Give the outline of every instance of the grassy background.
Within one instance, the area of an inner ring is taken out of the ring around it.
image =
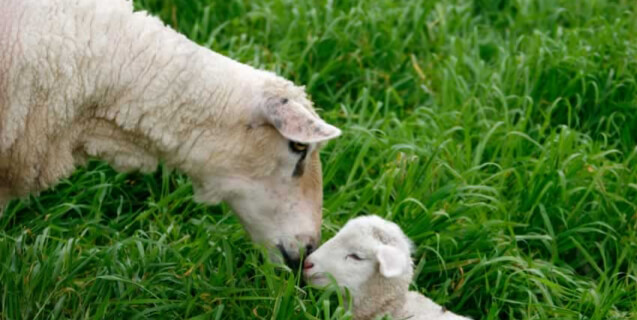
[[[324,237],[329,238],[349,217],[372,212],[398,222],[415,242],[416,278],[412,287],[452,310],[480,319],[637,319],[637,3],[632,0],[457,0],[453,1],[325,0],[222,0],[138,0],[135,7],[149,10],[196,42],[251,65],[273,70],[307,87],[324,118],[344,129],[344,135],[324,148],[325,212]],[[227,206],[208,208],[192,203],[190,182],[184,177],[161,169],[154,175],[118,174],[102,163],[94,162],[43,195],[11,203],[0,223],[0,317],[5,319],[84,318],[127,319],[153,318],[172,319],[348,319],[341,297],[332,291],[316,291],[300,285],[296,274],[264,262],[262,252],[253,247]]]

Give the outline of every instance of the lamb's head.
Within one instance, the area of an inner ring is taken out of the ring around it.
[[[355,297],[362,295],[370,294],[369,290],[394,290],[407,292],[413,272],[410,254],[411,250],[411,242],[396,224],[375,216],[364,216],[350,220],[337,234],[309,256],[304,262],[304,276],[312,285],[323,286],[329,284],[328,273],[332,276],[340,286],[349,289]]]
[[[341,131],[322,120],[316,113],[303,88],[272,74],[258,73],[261,83],[256,85],[248,79],[242,90],[236,90],[229,99],[235,104],[224,109],[223,122],[209,141],[215,139],[205,147],[212,150],[211,155],[206,154],[194,175],[190,171],[195,191],[195,199],[202,202],[213,204],[223,201],[227,202],[237,214],[253,240],[272,249],[272,253],[280,252],[287,263],[293,267],[298,266],[303,252],[311,252],[318,246],[322,216],[322,173],[319,150],[322,143],[340,135]]]

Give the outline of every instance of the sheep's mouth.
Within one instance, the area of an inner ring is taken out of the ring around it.
[[[281,244],[279,244],[275,247],[280,251],[284,261],[286,265],[292,269],[293,270],[298,270],[302,262],[300,258],[294,258],[289,255],[289,254]]]

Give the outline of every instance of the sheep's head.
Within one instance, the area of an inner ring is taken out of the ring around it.
[[[238,215],[252,239],[273,249],[273,253],[280,252],[288,265],[295,267],[299,264],[303,251],[310,252],[318,246],[322,216],[322,174],[319,152],[321,143],[340,135],[340,130],[324,122],[315,112],[302,87],[294,86],[291,82],[264,72],[262,83],[257,86],[248,82],[243,90],[236,90],[230,99],[233,105],[225,109],[220,127],[210,138],[201,138],[200,141],[210,141],[205,148],[214,150],[209,154],[201,157],[203,164],[195,166],[202,169],[198,172],[190,171],[194,186],[196,200],[212,204],[225,200]]]
[[[370,290],[371,282],[378,284],[398,280],[402,287],[397,289],[406,291],[413,272],[410,254],[411,243],[399,227],[393,223],[375,216],[365,216],[352,219],[343,227],[339,233],[314,252],[305,260],[304,269],[304,276],[312,285],[324,286],[330,283],[328,273],[336,280],[339,286],[347,288],[355,295]]]

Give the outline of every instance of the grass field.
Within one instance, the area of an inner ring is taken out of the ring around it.
[[[330,0],[138,0],[135,7],[151,11],[196,42],[248,64],[272,70],[306,86],[324,118],[344,129],[344,135],[323,149],[325,199],[323,237],[327,240],[352,216],[374,213],[399,223],[415,243],[416,276],[412,287],[452,310],[477,319],[637,319],[637,3],[633,0],[455,0],[448,1]],[[191,185],[185,177],[160,168],[155,175],[118,174],[101,162],[92,162],[56,187],[37,197],[11,202],[0,222],[0,318],[7,319],[191,319],[347,319],[351,317],[337,292],[311,289],[301,284],[297,273],[264,262],[262,251],[254,247],[228,207],[206,207],[193,203]]]

